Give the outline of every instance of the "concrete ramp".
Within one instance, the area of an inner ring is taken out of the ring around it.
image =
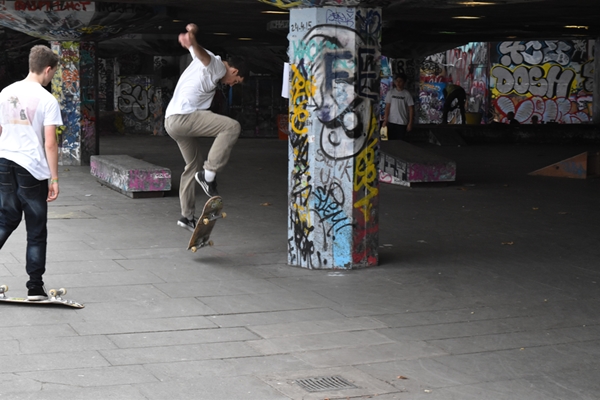
[[[408,186],[415,183],[434,182],[451,182],[456,180],[456,163],[453,161],[403,141],[386,141],[381,143],[381,153],[379,167],[379,182]]]
[[[600,153],[593,153],[585,152],[529,173],[529,175],[571,178],[576,179],[585,179],[592,176],[597,176],[600,172]]]

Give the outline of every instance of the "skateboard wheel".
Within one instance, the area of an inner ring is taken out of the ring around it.
[[[222,218],[226,218],[227,215],[224,211],[221,215]]]
[[[4,293],[4,292],[8,291],[8,286],[6,285],[1,285],[0,288],[0,293]]]
[[[197,247],[195,246],[194,245],[191,249],[191,251],[195,253],[197,251]]]
[[[57,290],[53,289],[49,290],[49,295],[52,297],[56,297],[57,294]]]
[[[58,288],[58,293],[60,296],[65,295],[67,294],[67,290],[64,288],[60,288],[59,290]]]
[[[214,244],[215,243],[211,240],[206,243],[210,246],[213,246]]]
[[[208,225],[210,221],[208,218],[204,218],[203,220],[203,224],[206,225]]]

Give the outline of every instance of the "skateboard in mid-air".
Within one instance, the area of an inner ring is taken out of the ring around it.
[[[207,246],[212,246],[213,244],[212,240],[210,240],[210,236],[217,219],[226,217],[226,213],[222,212],[223,204],[222,198],[218,195],[213,197],[209,198],[204,207],[201,215],[198,219],[197,223],[188,245],[188,250],[195,252],[200,248]]]
[[[13,297],[9,297],[5,294],[8,290],[8,286],[4,285],[0,285],[0,301],[7,302],[27,304],[35,304],[39,305],[44,304],[54,304],[67,306],[77,308],[84,308],[84,305],[70,300],[64,299],[61,297],[67,293],[65,288],[57,289],[52,289],[48,291],[48,299],[44,300],[30,300],[26,298]]]

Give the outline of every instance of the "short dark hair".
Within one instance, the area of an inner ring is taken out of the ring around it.
[[[227,64],[231,67],[232,67],[238,70],[238,72],[237,76],[244,78],[244,80],[248,78],[249,74],[249,68],[246,61],[244,57],[240,56],[229,56],[227,60]]]
[[[406,82],[407,80],[408,79],[406,74],[404,73],[398,73],[394,75],[394,80],[398,79],[399,78]]]
[[[55,53],[48,47],[44,45],[37,45],[31,48],[29,56],[29,70],[34,73],[39,74],[43,72],[45,68],[49,66],[53,68],[57,66],[59,61],[59,56]]]

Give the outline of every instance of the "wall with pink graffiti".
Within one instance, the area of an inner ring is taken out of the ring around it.
[[[489,76],[489,58],[488,43],[480,42],[472,42],[460,47],[428,56],[420,65],[419,98],[417,109],[418,120],[420,124],[441,123],[443,110],[444,98],[443,90],[448,83],[453,83],[464,88],[467,94],[467,103],[466,107],[468,112],[485,115],[489,104],[489,92],[488,88]],[[462,123],[460,114],[457,109],[449,114],[449,123]]]
[[[511,41],[491,43],[490,85],[492,104],[491,111],[496,121],[504,123],[509,112],[515,112],[515,119],[521,123],[531,123],[532,117],[536,116],[539,121],[547,123],[586,123],[591,121],[592,115],[593,85],[593,56],[594,41],[582,40],[540,40],[536,41]]]

